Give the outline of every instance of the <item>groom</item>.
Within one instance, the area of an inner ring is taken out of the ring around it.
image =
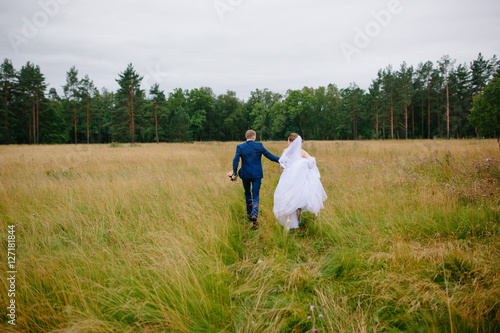
[[[280,157],[275,156],[268,152],[260,142],[255,142],[256,136],[256,132],[252,130],[248,130],[245,135],[247,140],[246,142],[238,145],[237,147],[235,156],[233,160],[233,171],[228,174],[232,180],[235,180],[237,176],[237,170],[240,157],[242,161],[241,168],[239,171],[239,175],[242,181],[244,187],[248,219],[253,222],[253,228],[254,230],[258,228],[259,195],[263,173],[261,160],[262,154],[271,161],[278,162]]]

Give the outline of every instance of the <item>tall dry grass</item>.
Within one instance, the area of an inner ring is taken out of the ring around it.
[[[306,142],[304,148],[317,159],[328,199],[319,217],[305,214],[303,227],[286,235],[272,213],[273,193],[280,176],[279,165],[263,159],[265,177],[261,191],[260,230],[251,232],[245,216],[241,183],[230,183],[225,173],[230,170],[236,143],[155,144],[123,145],[0,146],[0,214],[4,231],[0,233],[4,251],[0,255],[2,276],[6,276],[7,224],[17,224],[17,285],[18,319],[16,327],[2,324],[4,330],[29,332],[222,332],[303,332],[314,328],[327,332],[445,331],[454,332],[492,332],[500,329],[500,243],[499,238],[500,206],[500,153],[494,140],[455,140],[447,141]],[[277,155],[285,146],[285,142],[267,142],[264,146]],[[2,309],[8,304],[6,278],[0,283]]]

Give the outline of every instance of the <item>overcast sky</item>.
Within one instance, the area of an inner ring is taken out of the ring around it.
[[[208,85],[217,95],[233,89],[241,99],[247,99],[251,90],[266,88],[283,94],[289,89],[300,89],[305,86],[318,87],[332,83],[343,89],[355,81],[362,89],[367,89],[378,70],[390,65],[398,69],[403,61],[415,66],[429,60],[435,62],[446,54],[459,63],[470,63],[481,52],[488,60],[494,55],[500,56],[500,0],[378,0],[364,1],[306,0],[119,0],[0,0],[0,57],[11,59],[17,71],[29,60],[40,67],[50,87],[54,87],[61,93],[66,80],[66,73],[73,65],[78,69],[80,79],[88,74],[98,88],[118,89],[116,80],[130,62],[144,78],[142,88],[147,90],[157,81],[163,91],[170,92],[175,88],[192,89]]]

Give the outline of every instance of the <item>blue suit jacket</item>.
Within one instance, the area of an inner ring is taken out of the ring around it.
[[[275,162],[279,162],[279,157],[275,156],[267,151],[264,147],[262,143],[250,140],[246,142],[238,145],[236,149],[236,153],[233,162],[233,174],[236,174],[239,162],[241,156],[242,163],[239,175],[241,179],[263,178],[263,173],[261,160],[261,156],[263,155],[270,160]]]

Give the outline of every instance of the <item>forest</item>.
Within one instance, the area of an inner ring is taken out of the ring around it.
[[[480,52],[478,58],[468,63],[459,64],[447,54],[436,62],[421,62],[415,67],[402,63],[399,68],[387,67],[379,70],[366,92],[353,82],[348,87],[339,89],[334,83],[318,87],[305,87],[300,90],[288,90],[285,95],[265,89],[255,89],[246,100],[240,99],[233,90],[217,96],[210,87],[187,89],[178,88],[166,93],[157,83],[150,87],[142,87],[143,78],[131,64],[115,78],[120,88],[116,91],[110,91],[104,87],[99,90],[88,75],[81,77],[76,66],[68,69],[62,97],[58,95],[57,90],[49,87],[39,66],[28,62],[18,71],[7,58],[0,66],[0,144],[62,144],[128,142],[133,143],[152,142],[229,141],[241,141],[246,128],[257,130],[259,140],[284,140],[290,132],[297,132],[306,140],[426,139],[447,138],[499,137],[500,130],[500,61],[495,57],[486,60]]]

